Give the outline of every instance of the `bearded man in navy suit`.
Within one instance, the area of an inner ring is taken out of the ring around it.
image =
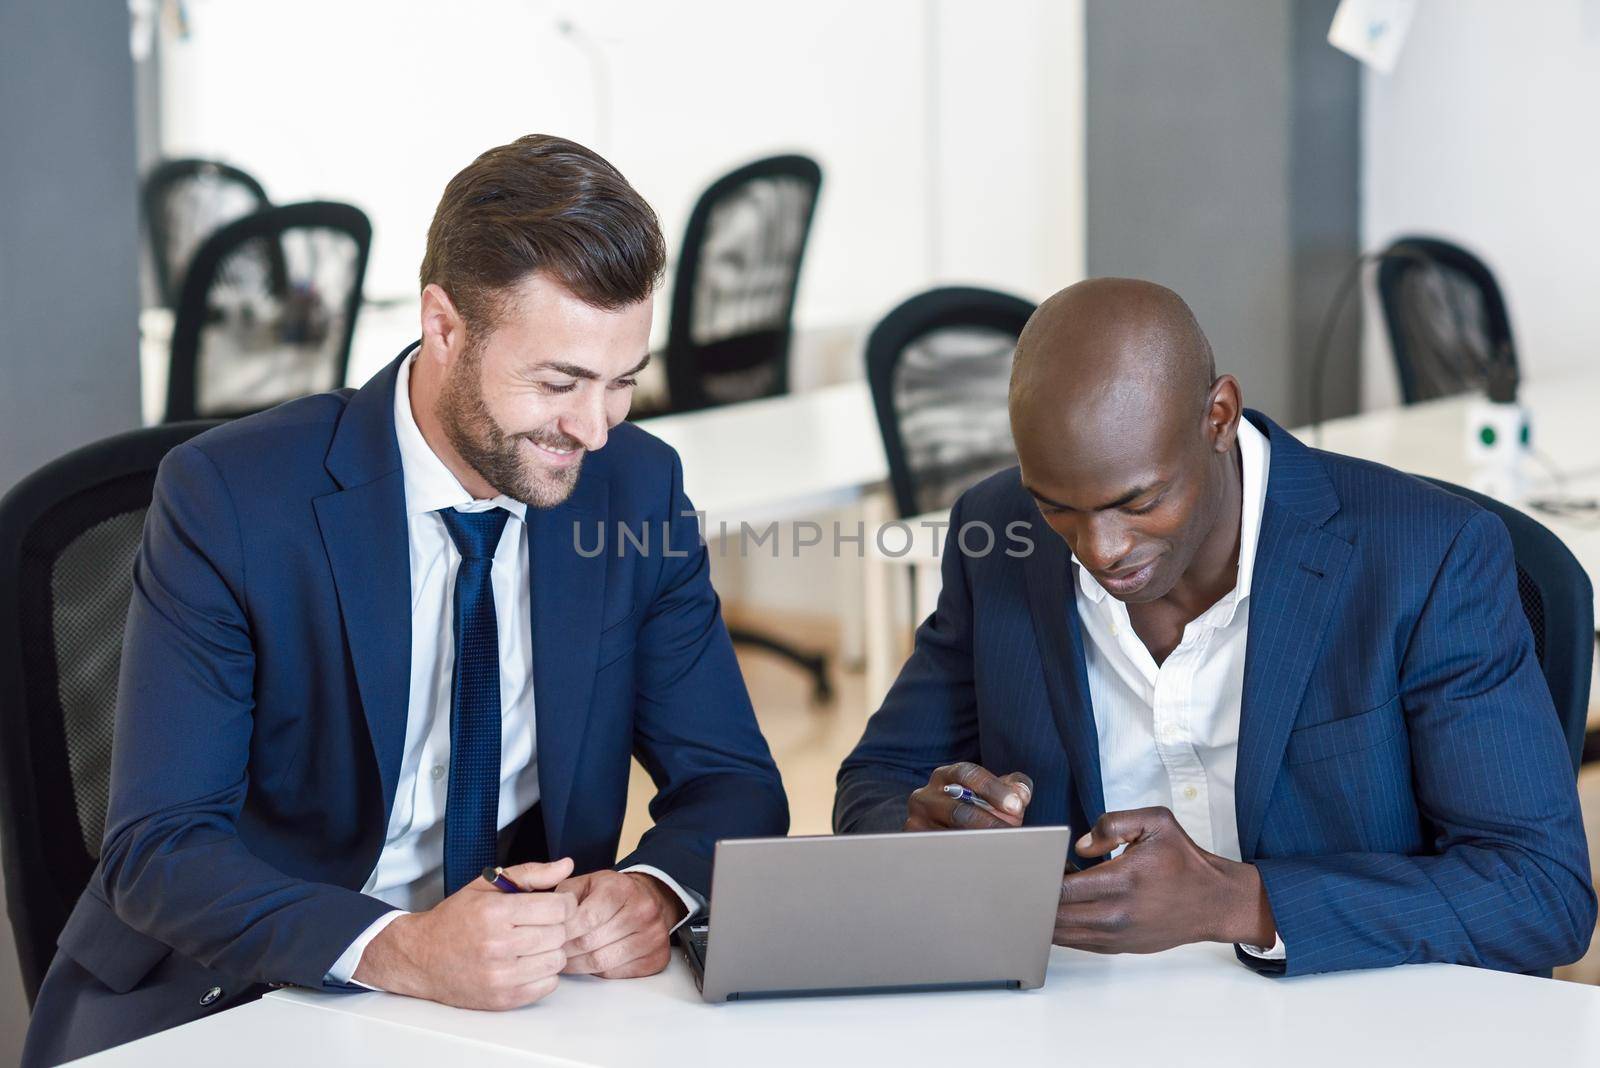
[[[335,990],[381,989],[471,1008],[510,1008],[540,1000],[567,974],[645,976],[666,966],[671,929],[703,906],[716,839],[785,833],[788,806],[732,653],[675,453],[623,419],[648,352],[652,298],[666,255],[656,215],[608,162],[570,141],[534,135],[487,152],[448,183],[431,228],[421,274],[421,338],[364,387],[306,398],[208,432],[173,451],[160,469],[137,563],[119,691],[110,805],[100,864],[65,928],[33,1013],[25,1060],[52,1064],[216,1012],[283,983]],[[654,825],[629,857],[616,858],[633,755],[655,780]],[[662,531],[654,552],[580,553],[576,528],[619,523]],[[521,893],[504,893],[479,875],[498,861]]]

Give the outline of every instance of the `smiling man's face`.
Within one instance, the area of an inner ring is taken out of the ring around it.
[[[510,289],[495,327],[484,336],[468,338],[464,350],[450,364],[438,402],[437,417],[454,450],[498,492],[537,508],[551,508],[564,502],[575,488],[584,455],[605,446],[609,430],[627,417],[638,372],[646,365],[653,303],[650,298],[613,310],[599,309],[583,301],[552,279],[537,271]]]

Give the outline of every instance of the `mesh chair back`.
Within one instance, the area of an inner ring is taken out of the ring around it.
[[[898,306],[873,330],[866,349],[867,372],[886,452],[897,508],[905,518],[948,507],[968,486],[1016,462],[1007,409],[1009,377],[1016,341],[1035,306],[1019,297],[984,289],[951,286],[916,295]]]
[[[1511,535],[1519,600],[1532,632],[1536,658],[1548,685],[1576,771],[1580,765],[1584,742],[1595,641],[1593,591],[1589,578],[1574,556],[1554,533],[1517,508],[1463,487],[1429,477],[1428,483],[1474,502],[1499,517]]]
[[[1484,262],[1460,246],[1434,238],[1407,236],[1391,244],[1377,272],[1377,287],[1405,404],[1410,404],[1482,388],[1491,359],[1506,359],[1512,367],[1516,362],[1508,316],[1501,291]]]
[[[157,466],[168,450],[215,423],[186,423],[139,430],[82,448],[33,474],[0,500],[0,820],[6,893],[25,986],[31,1001],[54,953],[56,938],[97,862],[107,811],[113,727],[123,631],[131,593],[132,571]]]
[[[142,192],[143,219],[159,296],[165,306],[176,309],[187,264],[206,238],[227,223],[271,205],[261,183],[243,170],[220,162],[190,158],[164,161],[151,169],[144,182]]]
[[[793,310],[803,257],[821,183],[821,171],[815,160],[790,154],[761,160],[733,171],[711,185],[696,204],[688,224],[675,279],[666,358],[669,403],[672,411],[687,411],[786,392]]]
[[[230,223],[209,237],[195,255],[181,291],[172,340],[166,421],[237,417],[295,398],[344,385],[371,240],[371,227],[364,213],[348,204],[309,202],[266,209]]]

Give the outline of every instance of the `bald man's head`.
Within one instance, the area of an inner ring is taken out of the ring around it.
[[[1081,394],[1086,383],[1112,382],[1138,386],[1143,402],[1155,397],[1192,406],[1201,403],[1216,376],[1213,352],[1190,308],[1175,292],[1157,284],[1137,279],[1096,278],[1067,287],[1046,300],[1030,318],[1018,341],[1011,379],[1012,414],[1041,396],[1048,404],[1059,398],[1061,384],[1070,383]]]
[[[1132,602],[1165,597],[1181,579],[1202,542],[1213,534],[1222,510],[1240,405],[1237,385],[1230,376],[1217,377],[1211,348],[1191,310],[1177,294],[1153,282],[1107,277],[1080,282],[1050,297],[1031,317],[1018,342],[1011,379],[1010,416],[1025,485],[1039,503],[1044,517],[1109,593]]]

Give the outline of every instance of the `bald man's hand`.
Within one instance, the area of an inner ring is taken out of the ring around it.
[[[903,829],[909,831],[992,829],[1020,826],[1026,809],[1032,798],[1033,784],[1028,776],[1017,771],[1000,777],[975,763],[964,762],[937,768],[927,784],[910,795],[907,820]],[[988,807],[953,797],[943,789],[951,785],[965,787],[984,801]]]
[[[1126,844],[1122,855],[1080,872],[1069,870],[1063,877],[1053,942],[1060,945],[1104,953],[1151,953],[1195,942],[1217,941],[1269,947],[1276,941],[1276,928],[1259,874],[1254,866],[1230,860],[1201,849],[1186,834],[1169,809],[1163,807],[1106,813],[1075,846],[1080,857],[1104,856]]]

